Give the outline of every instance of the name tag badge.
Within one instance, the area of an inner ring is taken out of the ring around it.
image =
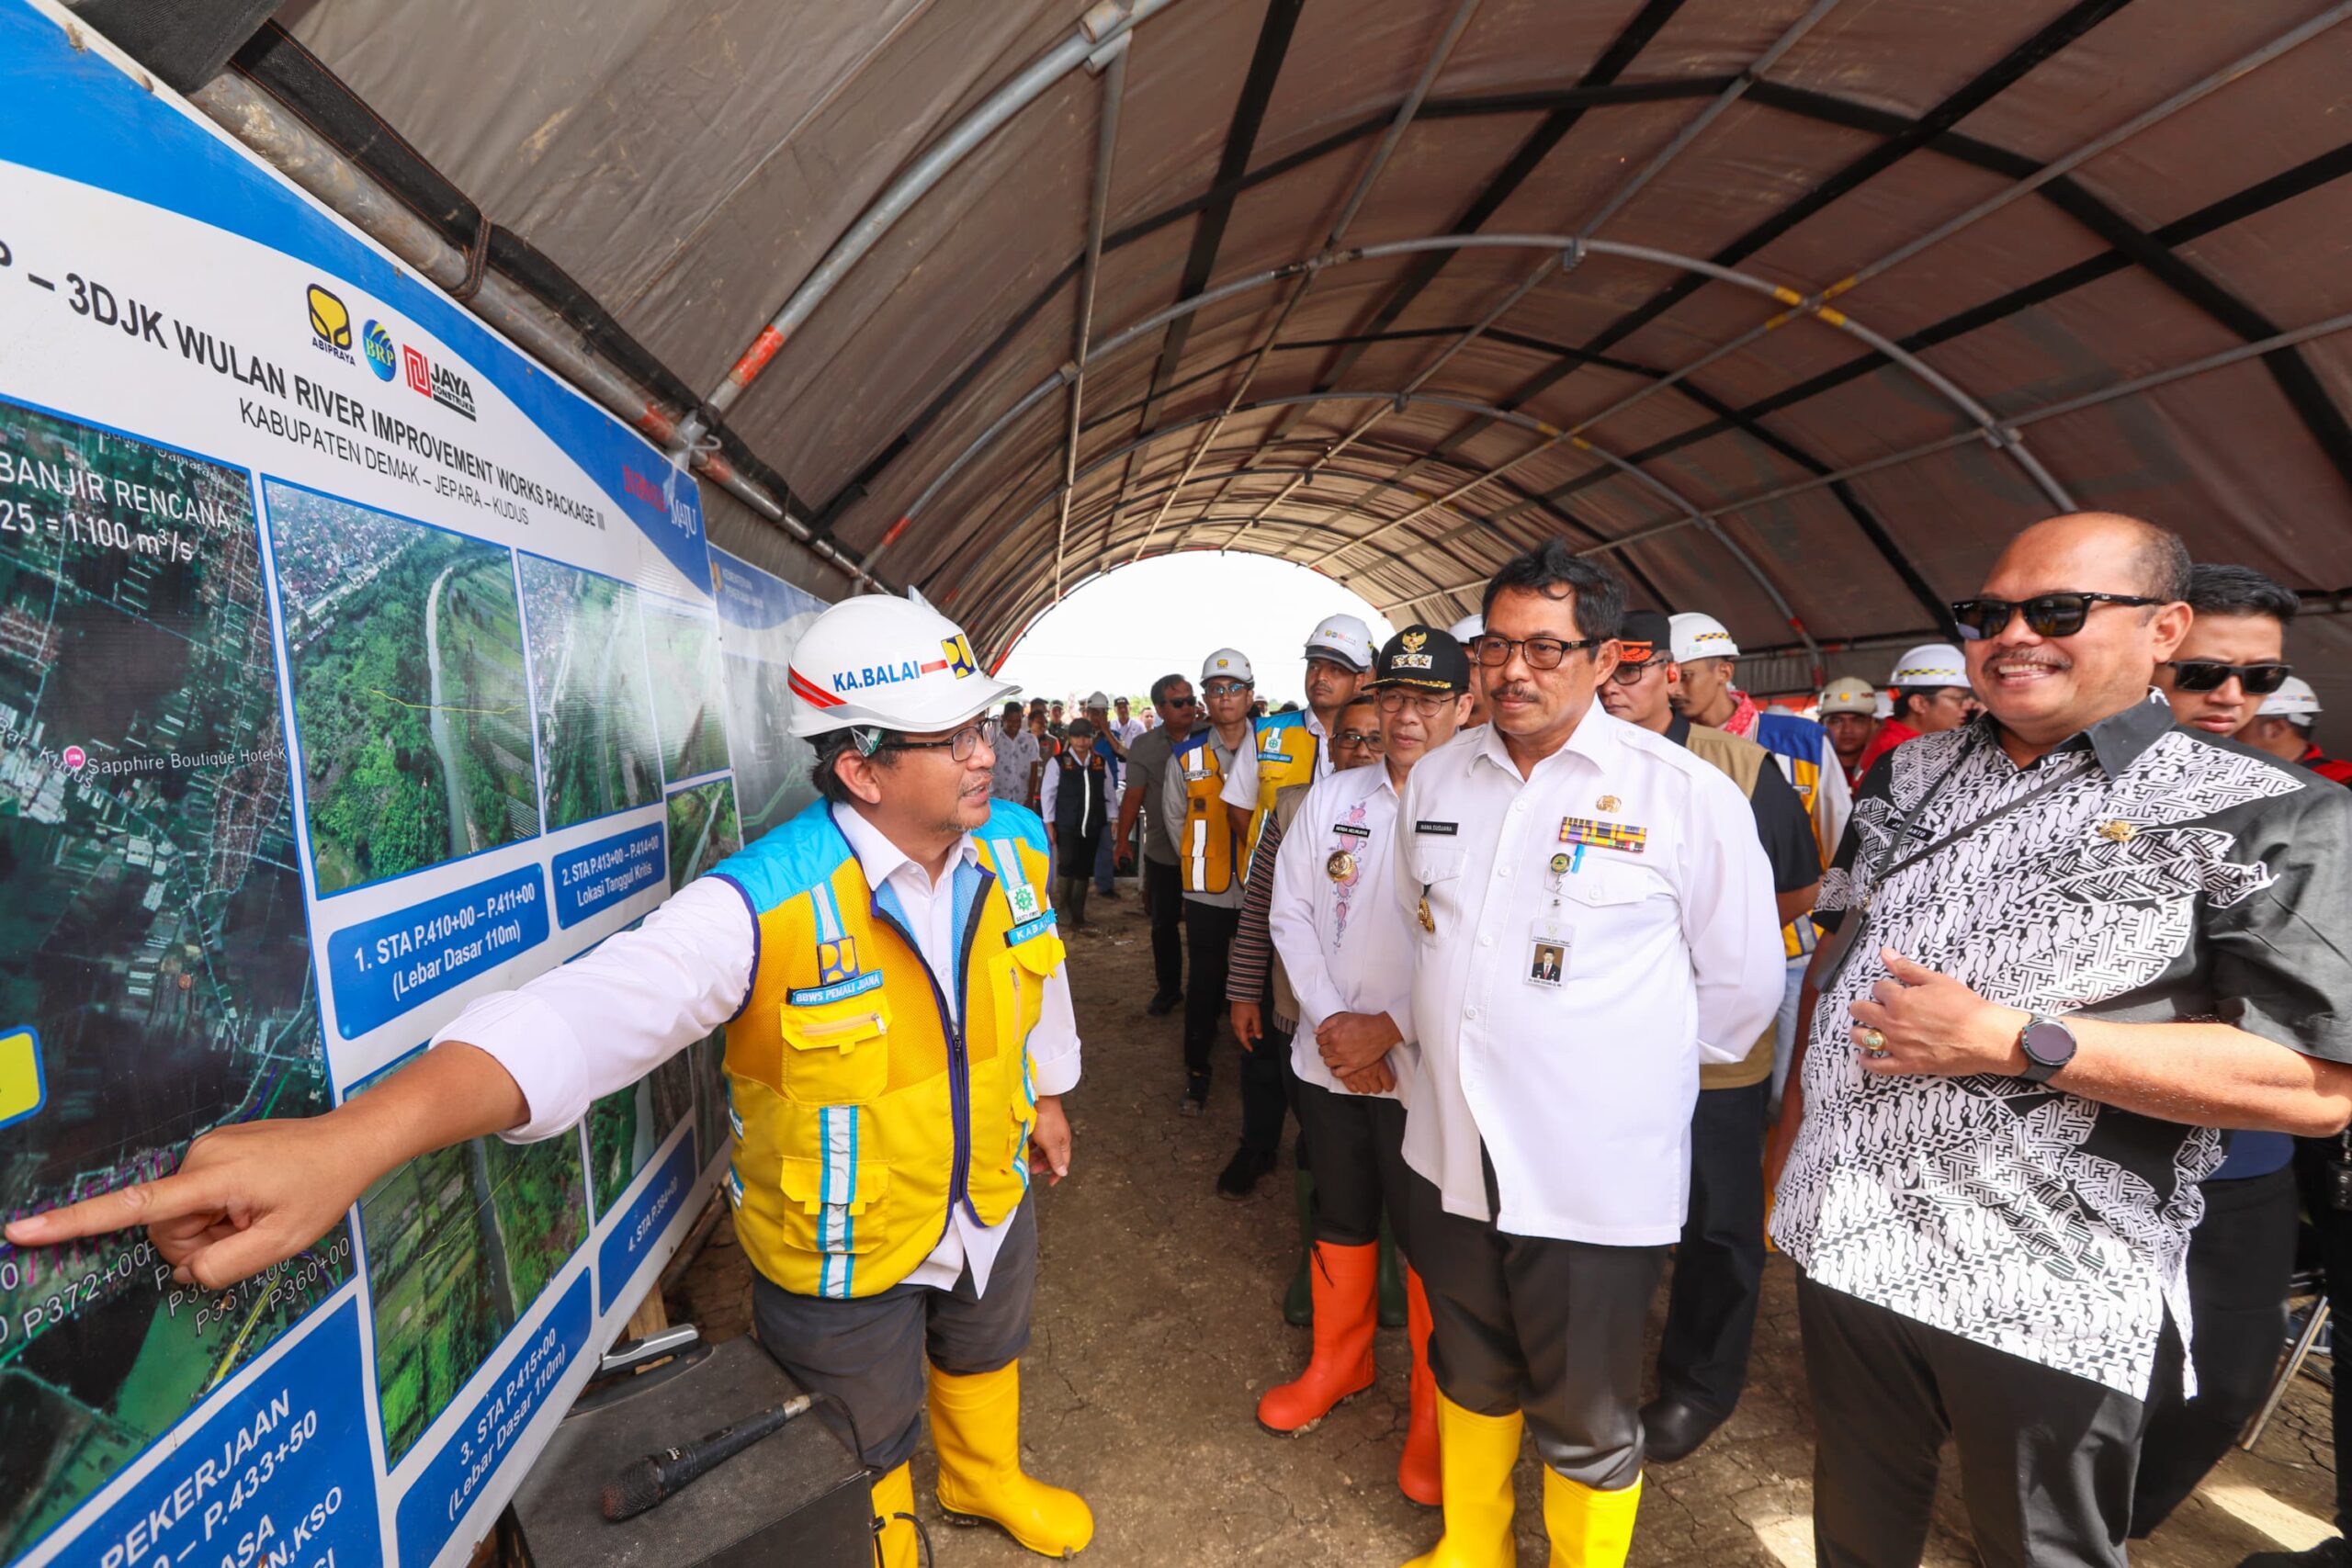
[[[1040,898],[1034,886],[1025,884],[1008,890],[1008,899],[1013,919],[1017,923],[1035,918],[1040,911]]]
[[[1341,822],[1332,825],[1330,831],[1337,834],[1361,839],[1370,839],[1372,829],[1361,824]]]
[[[1451,821],[1416,820],[1414,827],[1415,834],[1439,836],[1456,836],[1458,832],[1458,823]]]
[[[1523,980],[1530,985],[1555,990],[1561,988],[1566,976],[1572,946],[1572,931],[1564,920],[1550,917],[1540,917],[1532,922]]]

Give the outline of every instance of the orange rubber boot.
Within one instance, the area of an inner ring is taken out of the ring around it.
[[[1424,1506],[1440,1506],[1443,1499],[1434,1383],[1428,1358],[1432,1322],[1422,1278],[1408,1267],[1406,1271],[1408,1301],[1408,1330],[1411,1354],[1408,1427],[1396,1475],[1400,1490],[1410,1501]]]
[[[1271,1390],[1260,1400],[1256,1416],[1261,1425],[1277,1435],[1295,1435],[1311,1428],[1338,1403],[1370,1387],[1373,1382],[1378,1245],[1339,1246],[1320,1241],[1315,1244],[1311,1280],[1314,1300],[1313,1348],[1309,1365],[1297,1381]]]

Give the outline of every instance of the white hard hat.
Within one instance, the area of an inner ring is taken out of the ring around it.
[[[1868,715],[1875,713],[1879,694],[1867,682],[1856,677],[1842,677],[1828,683],[1820,693],[1819,712],[1823,715],[1844,713]]]
[[[2284,679],[2278,691],[2266,697],[2257,710],[2258,716],[2312,717],[2324,711],[2312,686],[2303,679],[2290,675]]]
[[[1363,620],[1350,615],[1335,615],[1321,621],[1306,641],[1304,652],[1306,659],[1321,658],[1342,663],[1360,673],[1371,669],[1374,649],[1370,629]]]
[[[1879,720],[1885,720],[1893,716],[1892,698],[1886,691],[1881,690],[1876,694],[1873,715]]]
[[[856,596],[828,608],[812,622],[793,649],[787,671],[795,700],[788,725],[790,734],[802,739],[860,725],[916,733],[953,728],[1020,689],[981,671],[965,635],[954,623],[925,604],[885,594]]]
[[[1110,705],[1109,697],[1102,692],[1098,690],[1085,698],[1082,706],[1089,710],[1099,709],[1107,710]]]
[[[1713,617],[1701,613],[1687,612],[1670,615],[1671,658],[1679,663],[1709,658],[1737,658],[1739,648],[1726,628]]]
[[[1220,678],[1238,681],[1254,686],[1254,673],[1247,656],[1235,649],[1225,647],[1206,657],[1202,667],[1201,679],[1204,683],[1212,679]]]
[[[1466,647],[1471,640],[1485,634],[1483,614],[1474,614],[1461,619],[1449,627],[1449,635]]]
[[[1970,683],[1962,654],[1957,647],[1944,642],[1917,646],[1905,652],[1896,662],[1889,684],[1904,688],[1967,687]]]

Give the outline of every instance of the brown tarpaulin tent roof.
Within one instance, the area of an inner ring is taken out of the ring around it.
[[[727,414],[838,544],[893,583],[918,585],[998,654],[1056,595],[1099,572],[1173,549],[1255,549],[1314,565],[1400,620],[1465,614],[1492,564],[1544,533],[1607,550],[1645,604],[1713,612],[1759,660],[1746,675],[1768,690],[1803,684],[1820,644],[1830,671],[1881,676],[2019,525],[2068,504],[2139,512],[2184,532],[2199,558],[2241,561],[2325,595],[2352,585],[2352,29],[2306,0],[1173,0],[1136,27],[1122,70],[1063,73],[882,232]],[[907,0],[713,6],[705,0],[327,0],[282,14],[297,36],[485,209],[565,267],[688,384],[709,389],[891,181],[1003,84],[1080,27],[1080,0]],[[1091,338],[1068,521],[1059,505],[1071,390],[1056,385],[975,451],[975,439],[1073,359],[1101,118],[1114,89],[1119,107]],[[2352,619],[2323,614],[2293,633],[2293,652],[2337,710],[2352,714]],[[713,531],[826,592],[844,584],[725,498]],[[1336,261],[1258,282],[1135,333],[1155,312],[1327,253],[1353,197]],[[1381,251],[1459,234],[1482,243]]]

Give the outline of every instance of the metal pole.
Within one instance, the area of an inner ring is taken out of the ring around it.
[[[1095,167],[1091,195],[1087,242],[1071,373],[1064,457],[1059,526],[1054,565],[1055,599],[1062,597],[1063,573],[1083,405],[1084,372],[1093,314],[1128,54],[1125,35],[1104,75]]]
[[[2014,430],[2076,412],[2352,328],[2351,311],[2085,394],[2011,416],[2005,423]],[[1703,515],[1711,520],[1831,486],[1972,444],[1978,432],[1956,434],[1826,474],[1747,495],[1707,510]],[[1690,526],[1694,520],[1687,517],[1664,521],[1578,552],[1586,555],[1605,553]],[[1383,607],[1385,613],[1477,586],[1482,579],[1454,584]],[[1532,502],[1520,502],[1493,514],[1489,521],[1498,522],[1522,512]]]
[[[190,95],[190,99],[228,133],[445,290],[458,286],[468,275],[468,260],[433,228],[345,155],[243,76],[224,73]],[[534,298],[496,272],[488,272],[468,308],[605,409],[662,446],[673,448],[686,415],[584,349],[578,336]],[[889,591],[854,558],[810,535],[808,527],[763,486],[737,471],[721,454],[695,443],[687,457],[692,466],[741,500],[829,566],[877,591]]]
[[[1461,0],[1415,83],[1400,105],[1325,241],[1324,250],[1337,248],[1427,96],[1449,56],[1483,0]],[[1235,410],[1244,400],[1290,319],[1315,282],[1315,274],[1306,275],[1284,302],[1222,411],[1211,423],[1189,457],[1179,478],[1179,486],[1189,480],[1201,459],[1213,446]],[[1129,564],[1139,558],[1168,515],[1165,502],[1138,542]],[[1106,517],[1102,554],[1108,554],[1111,525],[1115,522],[1116,507]]]
[[[1081,65],[1109,63],[1109,48],[1174,0],[1102,0],[1086,12],[1076,32],[1026,67],[954,127],[868,206],[849,230],[776,310],[709,396],[710,407],[723,413],[764,370],[780,349],[882,236],[954,167],[1059,78]]]

